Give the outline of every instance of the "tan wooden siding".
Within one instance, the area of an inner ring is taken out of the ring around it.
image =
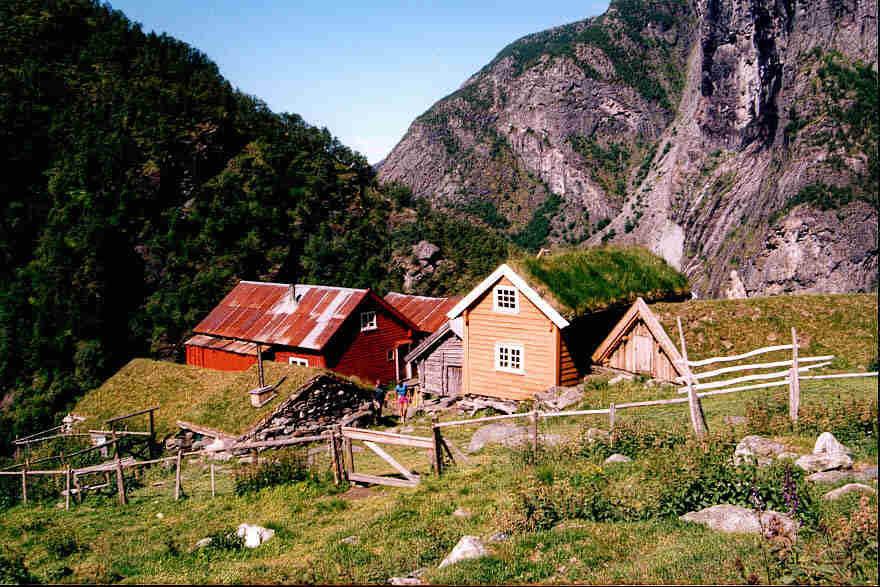
[[[560,360],[559,385],[564,386],[571,386],[576,385],[579,381],[579,374],[567,343],[564,338],[559,336],[560,352]]]
[[[655,379],[666,381],[673,381],[677,375],[671,360],[664,352],[643,321],[639,320],[621,339],[618,345],[609,358],[608,366],[623,371],[648,375]]]
[[[428,393],[443,395],[457,395],[461,392],[460,383],[454,384],[450,387],[450,383],[456,382],[457,378],[449,372],[449,368],[458,369],[462,368],[463,352],[462,341],[457,336],[449,335],[444,341],[428,354],[418,364],[419,380],[423,390]]]
[[[469,393],[511,399],[528,399],[538,392],[557,384],[559,368],[559,347],[556,326],[520,292],[518,314],[497,313],[492,310],[493,285],[487,293],[475,302],[466,314],[465,337],[466,349],[465,353],[464,392]],[[524,374],[517,374],[494,370],[495,345],[500,342],[509,342],[523,345]],[[513,286],[504,277],[496,285]]]

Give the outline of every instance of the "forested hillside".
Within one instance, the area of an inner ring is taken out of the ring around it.
[[[461,288],[468,279],[487,272],[508,252],[503,240],[487,232],[412,206],[408,190],[390,186],[379,189],[367,160],[338,142],[328,130],[311,127],[295,114],[274,114],[259,100],[234,89],[205,54],[166,35],[146,34],[120,12],[88,0],[17,0],[0,2],[0,207],[0,453],[12,437],[43,424],[135,354],[175,358],[187,331],[240,279],[316,282],[384,289],[401,287],[406,263],[412,263],[412,246],[424,238],[439,246],[443,269],[411,286],[421,292]],[[454,249],[451,239],[467,237],[468,249]]]

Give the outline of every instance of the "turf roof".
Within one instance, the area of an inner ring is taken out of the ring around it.
[[[77,403],[73,413],[87,417],[84,427],[104,429],[107,418],[157,405],[161,406],[155,415],[157,437],[162,438],[177,431],[176,421],[181,420],[220,430],[236,436],[241,434],[268,414],[312,377],[326,371],[268,361],[264,362],[266,384],[273,384],[286,374],[287,378],[278,389],[277,396],[259,409],[252,407],[247,392],[259,386],[256,365],[244,372],[226,372],[168,362],[145,359],[133,359],[97,389],[90,392]],[[130,420],[129,428],[133,430],[146,430],[146,418]]]
[[[522,257],[507,262],[519,274],[550,304],[567,319],[630,303],[640,296],[649,302],[687,297],[690,291],[687,278],[659,257],[641,247],[604,246],[591,248],[563,250],[539,257]]]

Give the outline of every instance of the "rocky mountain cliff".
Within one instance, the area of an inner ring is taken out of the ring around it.
[[[878,246],[877,2],[872,0],[614,0],[604,15],[524,37],[502,50],[494,60],[418,118],[379,169],[382,181],[403,183],[434,206],[485,223],[529,250],[545,244],[591,245],[609,241],[643,243],[689,275],[698,296],[746,296],[798,291],[866,291],[877,287]]]

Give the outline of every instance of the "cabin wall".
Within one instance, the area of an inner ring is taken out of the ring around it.
[[[325,351],[327,367],[342,374],[358,377],[367,384],[373,385],[377,379],[384,385],[396,380],[395,348],[412,339],[412,333],[408,327],[373,301],[367,298],[349,317],[336,333]],[[360,314],[364,311],[377,311],[377,330],[360,331]]]
[[[445,395],[458,396],[461,392],[461,372],[463,361],[463,341],[453,334],[449,334],[443,341],[421,360],[417,362],[419,379],[420,384],[423,391],[435,395]]]
[[[311,352],[306,350],[287,347],[277,347],[275,351],[275,361],[288,364],[291,358],[298,358],[307,360],[309,367],[327,368],[325,357],[321,353]]]
[[[618,370],[646,375],[662,381],[671,381],[675,379],[677,373],[671,359],[667,356],[642,320],[638,320],[622,337],[607,361],[607,365]]]
[[[186,364],[201,367],[224,371],[245,371],[257,362],[256,356],[240,354],[222,350],[202,347],[190,345],[186,345]]]
[[[559,381],[558,385],[565,386],[572,386],[577,384],[580,379],[580,374],[574,361],[570,347],[571,342],[565,339],[568,337],[560,336],[559,341],[560,370],[559,377]]]
[[[474,303],[465,314],[465,354],[464,393],[519,400],[531,398],[537,393],[557,384],[559,368],[557,328],[525,295],[519,292],[519,314],[494,313],[492,296],[496,285],[513,286],[506,278],[502,278]],[[523,364],[525,373],[518,374],[495,370],[495,342],[508,342],[521,344],[523,348]]]

